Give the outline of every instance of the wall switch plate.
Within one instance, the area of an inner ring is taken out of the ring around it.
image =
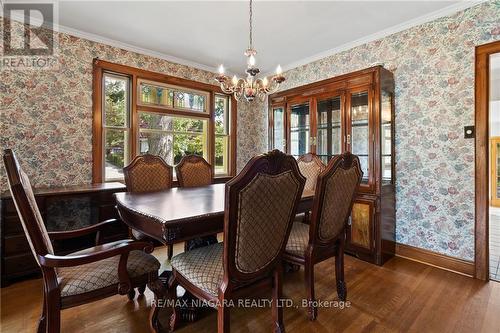
[[[475,136],[475,126],[465,126],[464,129],[464,138],[474,138]]]

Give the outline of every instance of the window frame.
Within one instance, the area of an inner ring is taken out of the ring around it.
[[[174,116],[204,119],[208,119],[208,157],[207,161],[211,164],[216,182],[222,182],[231,178],[236,174],[236,162],[237,104],[234,96],[223,93],[219,86],[171,76],[124,65],[112,63],[95,58],[93,62],[93,127],[92,146],[93,152],[92,175],[92,183],[105,183],[104,167],[105,163],[104,150],[105,139],[104,135],[103,82],[105,74],[115,75],[129,78],[129,132],[128,143],[131,161],[139,152],[139,111],[151,112]],[[202,93],[206,95],[208,103],[205,112],[180,108],[141,104],[139,100],[140,81],[176,88],[189,92]],[[229,128],[228,171],[226,175],[215,174],[215,95],[228,96],[229,106]],[[114,179],[109,181],[118,181]]]

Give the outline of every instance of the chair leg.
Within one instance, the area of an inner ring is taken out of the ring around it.
[[[168,247],[167,252],[168,250],[168,260],[170,261],[173,256],[173,244],[170,244],[166,247]]]
[[[340,301],[346,301],[347,293],[347,289],[346,284],[344,278],[344,241],[342,238],[339,243],[335,259],[335,271],[336,277],[337,293]]]
[[[130,301],[134,300],[135,296],[135,290],[134,288],[130,288],[130,289],[127,294],[129,300],[132,300]]]
[[[305,268],[305,277],[306,289],[308,293],[307,297],[308,303],[308,316],[311,321],[315,320],[317,316],[317,308],[315,305],[314,279],[314,265],[310,261],[306,259]]]
[[[146,284],[143,285],[137,288],[138,291],[140,295],[144,295],[146,287]]]
[[[273,300],[272,305],[272,312],[274,327],[274,333],[284,333],[285,331],[283,320],[283,309],[279,303],[282,298],[282,267],[280,264],[275,271],[273,277],[273,285],[272,296]]]
[[[158,314],[161,306],[158,302],[162,302],[166,294],[165,287],[160,279],[156,276],[155,278],[151,278],[147,285],[150,290],[154,293],[154,300],[151,304],[151,308],[149,316],[150,328],[151,332],[159,333],[159,332],[163,331],[160,322],[158,318]]]
[[[179,309],[176,305],[177,297],[177,289],[178,283],[174,276],[175,275],[172,275],[169,281],[168,290],[168,297],[169,299],[172,303],[172,313],[170,319],[169,326],[170,324],[170,331],[174,331],[177,328],[180,321],[180,313]]]
[[[47,324],[46,315],[47,317],[46,310],[46,305],[45,294],[43,298],[42,311],[38,324],[37,333],[45,333],[47,330]]]
[[[220,304],[217,309],[218,327],[218,333],[229,333],[230,331],[230,310],[226,305],[225,307],[221,299]]]
[[[48,294],[46,300],[46,312],[47,316],[46,317],[47,333],[60,333],[60,312],[59,295],[52,295]]]

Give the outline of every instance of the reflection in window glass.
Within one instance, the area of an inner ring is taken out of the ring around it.
[[[340,154],[342,150],[341,146],[342,142],[341,113],[341,100],[339,96],[318,102],[317,107],[317,154],[326,165],[333,155],[337,155]]]
[[[304,103],[306,104],[294,105],[291,107],[290,122],[290,147],[291,155],[298,157],[309,152],[309,127],[310,123],[309,116],[309,103]]]
[[[273,119],[274,123],[273,128],[273,148],[278,149],[285,152],[285,140],[284,135],[285,137],[284,118],[284,107],[278,107],[273,109]]]
[[[382,90],[381,111],[382,115],[381,132],[381,143],[382,165],[382,184],[392,184],[392,121],[392,94]]]
[[[351,95],[351,152],[359,157],[363,174],[362,182],[367,183],[368,179],[369,135],[369,123],[368,92],[362,92]]]

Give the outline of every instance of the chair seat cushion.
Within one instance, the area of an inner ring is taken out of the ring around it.
[[[118,272],[118,268],[120,256],[117,256],[79,266],[62,268],[58,269],[58,275],[61,292],[61,296],[63,297],[86,293],[119,283]],[[136,250],[129,253],[127,264],[128,274],[131,279],[139,277],[148,273],[158,271],[160,267],[159,261],[153,256],[142,251]],[[69,254],[70,255],[77,255],[92,253],[97,248],[91,248]]]
[[[171,263],[174,270],[181,275],[192,284],[202,290],[214,296],[218,295],[218,289],[222,282],[224,270],[223,265],[223,242],[195,249],[180,254],[173,257]]]
[[[293,222],[292,228],[286,247],[286,252],[292,254],[296,256],[304,257],[305,253],[309,240],[309,225],[299,222]]]

